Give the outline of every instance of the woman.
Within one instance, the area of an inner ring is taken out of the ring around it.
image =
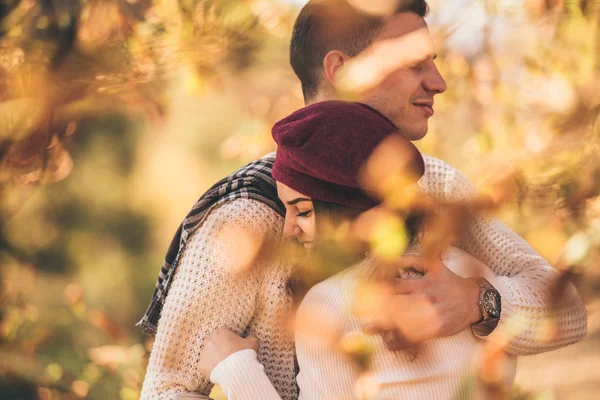
[[[362,338],[363,343],[371,349],[370,368],[372,375],[365,385],[364,365],[354,362],[336,343],[361,334],[366,319],[354,311],[363,299],[357,294],[364,283],[377,274],[381,267],[377,257],[366,255],[357,263],[312,287],[303,299],[297,312],[296,332],[296,347],[299,370],[297,378],[301,399],[350,399],[367,395],[379,398],[441,399],[454,397],[470,371],[479,342],[469,329],[450,337],[432,340],[411,351],[392,352],[387,350],[382,336],[376,335]],[[352,221],[361,213],[378,205],[378,201],[361,189],[361,179],[367,159],[382,142],[391,138],[402,143],[404,161],[401,173],[416,182],[424,172],[423,158],[414,146],[395,132],[395,126],[386,118],[366,105],[340,102],[322,102],[307,107],[294,113],[274,126],[272,135],[279,146],[272,174],[277,181],[278,193],[286,208],[284,235],[299,242],[309,249],[316,247],[328,239],[323,227],[332,220],[335,226]],[[206,340],[202,355],[203,373],[222,386],[229,399],[280,399],[255,357],[259,342],[254,338],[241,338],[226,330],[219,330]],[[452,247],[443,255],[443,261],[453,272],[464,277],[490,275],[478,261]],[[417,237],[416,219],[406,218],[411,239]],[[418,251],[418,246],[413,242],[409,250]],[[405,276],[415,278],[414,274],[402,272]]]

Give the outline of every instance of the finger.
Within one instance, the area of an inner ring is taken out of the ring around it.
[[[204,339],[205,346],[209,344],[213,344],[218,341],[219,336],[220,335],[215,332],[212,333]]]
[[[255,341],[259,341],[259,338],[254,334],[250,334],[252,335],[248,335],[245,339],[245,340],[253,342]]]
[[[393,352],[398,351],[408,351],[414,358],[414,350],[416,346],[415,344],[409,342],[402,339],[401,340],[393,342],[394,343],[385,343],[388,350]]]
[[[381,331],[380,327],[375,323],[374,322],[371,322],[364,324],[362,328],[365,333],[369,335],[380,333]]]
[[[251,348],[258,352],[258,351],[260,348],[260,340],[254,333],[246,338],[250,343]]]
[[[387,350],[393,352],[403,350],[410,346],[407,345],[409,344],[403,344],[405,343],[399,341],[397,342],[384,342],[385,345]]]
[[[219,328],[214,331],[210,337],[210,342],[214,344],[217,347],[221,347],[225,346],[229,343],[236,340],[236,338],[240,338],[240,336],[234,332],[228,329],[223,328]]]
[[[402,269],[407,269],[411,268],[421,273],[426,274],[429,269],[428,261],[423,258],[418,256],[401,256],[396,262],[397,266]]]
[[[368,334],[377,333],[383,330],[391,330],[404,318],[401,316],[406,314],[407,310],[413,310],[420,304],[418,301],[422,295],[417,292],[406,294],[391,294],[386,299],[386,303],[381,305],[383,306],[376,310],[371,310],[368,314],[369,320],[362,324],[363,330]]]
[[[365,322],[362,326],[363,331],[368,334],[375,334],[384,331],[393,329],[395,327],[394,322],[386,312],[382,312],[375,315],[373,315],[371,319],[367,322]]]
[[[408,294],[412,293],[417,290],[422,286],[422,282],[419,282],[419,280],[409,279],[396,278],[394,281],[394,293],[398,295],[399,294]]]
[[[414,284],[413,291],[409,293],[398,293],[393,295],[389,297],[388,302],[385,310],[387,314],[394,315],[401,313],[405,310],[412,309],[417,306],[416,300],[418,299],[420,295],[417,290],[418,286]]]
[[[396,351],[404,349],[409,346],[408,342],[396,331],[386,331],[381,333],[384,343],[387,349],[391,351]]]
[[[405,269],[412,269],[425,275],[430,274],[434,274],[447,268],[443,263],[439,257],[433,258],[427,258],[416,256],[402,256],[398,261],[398,267]]]
[[[384,331],[390,330],[394,328],[393,322],[388,318],[378,317],[363,325],[362,327],[364,332],[368,334],[375,334],[380,333]]]
[[[435,273],[439,272],[443,270],[447,270],[447,269],[446,265],[442,262],[441,257],[442,256],[438,256],[438,257],[428,260],[427,264],[428,266],[428,272],[431,273]]]
[[[214,330],[212,336],[223,336],[236,335],[232,331],[226,328],[218,328]]]
[[[206,379],[210,379],[210,375],[207,371],[209,370],[208,364],[205,360],[204,358],[201,358],[199,362],[199,368],[200,372]]]

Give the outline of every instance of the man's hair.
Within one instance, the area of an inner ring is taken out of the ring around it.
[[[351,57],[356,56],[368,46],[380,31],[386,21],[386,17],[364,14],[353,7],[345,0],[311,0],[304,6],[296,20],[293,30],[290,46],[290,64],[301,82],[305,101],[316,95],[322,78],[323,60],[327,53],[333,50],[339,50]],[[422,17],[428,13],[428,6],[425,0],[400,0],[394,14],[412,12]]]

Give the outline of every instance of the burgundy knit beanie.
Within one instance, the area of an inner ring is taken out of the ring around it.
[[[364,104],[339,101],[326,101],[313,104],[299,110],[275,124],[272,130],[273,137],[278,146],[272,173],[274,179],[311,198],[360,209],[369,209],[380,202],[360,188],[359,179],[361,168],[378,145],[389,135],[397,135],[405,141],[412,159],[409,166],[411,174],[418,179],[424,174],[424,161],[418,149],[408,140],[399,135],[396,127],[390,120],[374,109]]]

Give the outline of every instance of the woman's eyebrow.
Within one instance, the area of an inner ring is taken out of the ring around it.
[[[299,197],[287,202],[288,205],[294,205],[300,202],[307,201],[313,201],[309,198]]]

